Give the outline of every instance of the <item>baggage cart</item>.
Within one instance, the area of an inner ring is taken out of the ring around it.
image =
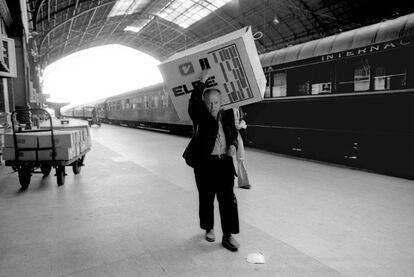
[[[18,172],[19,181],[22,189],[27,189],[30,183],[32,174],[43,174],[44,177],[48,176],[54,167],[58,186],[62,186],[65,182],[66,170],[65,171],[66,166],[72,167],[73,173],[78,175],[81,171],[81,167],[84,166],[84,161],[86,153],[90,151],[90,148],[84,149],[72,158],[67,160],[56,160],[56,151],[52,118],[46,110],[42,109],[27,109],[23,110],[15,110],[11,115],[13,139],[14,143],[14,160],[5,160],[5,165],[10,166],[16,171]],[[51,147],[19,147],[17,136],[20,133],[35,133],[37,132],[49,132],[51,139]],[[25,129],[18,125],[16,118],[17,113],[31,113],[33,112],[44,113],[46,120],[49,120],[49,125],[47,128],[35,129]],[[51,150],[52,154],[50,160],[39,160],[37,154],[35,160],[21,160],[18,155],[23,151],[38,151],[40,150]]]

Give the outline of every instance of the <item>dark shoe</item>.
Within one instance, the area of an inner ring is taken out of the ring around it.
[[[223,247],[224,247],[229,250],[235,252],[233,251],[237,251],[240,246],[240,244],[231,236],[227,237],[223,237],[222,243]]]
[[[213,229],[212,229],[208,231],[206,231],[205,239],[209,242],[214,242],[215,240],[215,234]]]

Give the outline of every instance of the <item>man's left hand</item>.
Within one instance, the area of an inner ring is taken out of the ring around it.
[[[236,147],[233,145],[231,145],[228,149],[228,153],[226,153],[230,156],[232,156],[236,155]]]

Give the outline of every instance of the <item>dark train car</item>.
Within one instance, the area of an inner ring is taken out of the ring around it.
[[[244,107],[248,129],[242,134],[247,145],[287,154],[343,164],[414,179],[414,13],[403,17],[313,41],[267,53],[260,57],[268,81],[264,101]]]
[[[152,128],[166,130],[173,132],[187,133],[191,132],[191,122],[181,121],[179,118],[168,94],[164,92],[162,83],[156,85],[140,89],[111,97],[105,100],[104,104],[97,105],[98,109],[98,113],[103,121],[131,126]]]

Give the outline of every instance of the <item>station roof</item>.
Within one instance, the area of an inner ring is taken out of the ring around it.
[[[389,1],[351,0],[28,0],[29,10],[29,19],[32,24],[31,34],[31,52],[43,68],[49,64],[67,55],[87,48],[109,44],[119,44],[126,45],[148,54],[162,61],[178,52],[249,25],[252,26],[253,33],[262,33],[262,37],[256,40],[256,45],[260,54],[324,37],[414,12],[408,1],[400,0]]]

